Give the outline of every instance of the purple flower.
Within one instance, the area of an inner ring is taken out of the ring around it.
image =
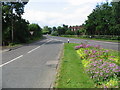
[[[108,52],[110,50],[106,50],[103,52]]]
[[[96,57],[96,55],[92,55],[91,57]]]
[[[96,48],[100,48],[100,45],[95,45],[94,47]]]
[[[116,56],[112,56],[110,57],[114,57]]]
[[[92,50],[92,53],[96,53],[98,51]]]
[[[84,46],[87,48],[92,46],[88,44],[89,45]]]

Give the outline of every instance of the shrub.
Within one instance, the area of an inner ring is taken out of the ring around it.
[[[58,36],[58,32],[56,31],[55,31],[51,33],[51,35],[56,36]]]
[[[76,33],[73,31],[68,30],[64,33],[67,35],[74,35]]]

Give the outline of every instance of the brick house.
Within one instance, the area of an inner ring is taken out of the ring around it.
[[[68,28],[72,31],[76,31],[81,29],[82,28],[84,27],[82,26],[71,26]]]

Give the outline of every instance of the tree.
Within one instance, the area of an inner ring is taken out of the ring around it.
[[[100,4],[102,5],[97,5],[95,9],[93,11],[88,17],[88,20],[85,21],[85,24],[86,34],[91,35],[119,35],[120,29],[118,29],[120,25],[119,26],[120,22],[120,15],[119,10],[120,12],[120,8],[119,5],[120,7],[120,2],[118,2],[110,4],[107,2],[105,3]]]
[[[74,35],[76,33],[74,31],[68,30],[64,33],[67,35]]]
[[[11,41],[12,43],[12,32],[14,36],[14,42],[16,42],[16,40],[21,42],[25,42],[26,41],[20,38],[27,38],[29,34],[27,34],[29,32],[25,29],[27,28],[28,21],[27,23],[23,18],[22,20],[21,16],[24,12],[24,6],[28,3],[26,2],[2,2],[2,35],[3,39],[2,42],[4,45],[8,45]],[[18,35],[18,31],[20,35],[22,35],[24,31],[23,31],[24,29],[26,33],[27,32],[25,36],[26,37],[20,37],[16,36]],[[23,26],[21,30],[21,27],[20,26]],[[20,28],[18,28],[19,26]]]
[[[44,26],[42,30],[43,32],[43,34],[51,34],[52,30],[52,28],[47,26]]]
[[[41,37],[42,35],[42,28],[37,24],[29,24],[28,29],[29,31],[33,31],[34,32],[33,35],[35,37]]]
[[[58,26],[57,29],[58,35],[62,35],[64,32],[63,28],[60,26]]]
[[[120,35],[120,11],[119,13],[120,9],[120,2],[113,2],[111,3],[112,5],[112,14],[114,18],[112,20],[111,27],[110,25],[111,33],[113,33],[115,35]]]

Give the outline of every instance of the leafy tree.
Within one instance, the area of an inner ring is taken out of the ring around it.
[[[37,24],[29,24],[28,29],[29,31],[33,31],[33,36],[36,37],[41,37],[42,35],[42,28]]]
[[[21,16],[24,12],[24,6],[28,3],[26,2],[2,2],[2,38],[3,36],[2,40],[3,38],[2,42],[4,45],[8,45],[12,40],[11,33],[12,35],[12,31],[13,29],[13,33],[14,37],[13,35],[14,39],[14,42],[16,42],[16,40],[20,42],[24,42],[27,41],[23,39],[29,38],[28,37],[29,35],[27,29],[26,30],[28,22],[23,19],[22,18]],[[25,35],[22,36],[23,32],[26,32]],[[19,36],[20,33],[21,37]],[[18,33],[19,31],[19,34]]]
[[[61,33],[65,34],[65,33],[68,29],[68,25],[63,24],[63,32]]]
[[[47,26],[44,26],[42,30],[43,32],[43,34],[51,34],[52,30],[52,28]]]
[[[64,32],[63,28],[60,26],[58,26],[57,29],[58,35],[62,35]]]
[[[53,26],[52,31],[57,31],[57,29],[58,28],[54,27]]]
[[[119,33],[120,31],[119,27],[120,25],[119,26],[120,22],[120,14],[119,10],[120,12],[120,8],[119,5],[120,7],[120,2],[118,2],[110,4],[107,2],[105,3],[100,4],[102,5],[97,5],[95,9],[93,11],[88,17],[88,20],[85,21],[85,24],[86,34],[91,35],[120,35]]]
[[[56,31],[54,31],[50,34],[54,36],[58,36],[58,32]]]

